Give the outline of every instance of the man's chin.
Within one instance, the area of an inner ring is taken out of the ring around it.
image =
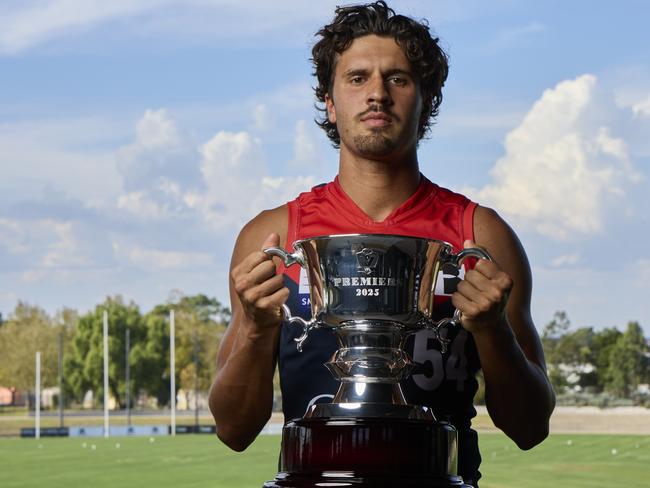
[[[360,135],[353,138],[355,150],[361,155],[365,157],[375,157],[375,158],[388,156],[394,152],[395,148],[395,142],[382,134],[375,133],[368,135]]]

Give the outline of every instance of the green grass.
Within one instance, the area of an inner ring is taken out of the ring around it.
[[[540,445],[530,451],[522,452],[510,441],[501,434],[481,434],[479,438],[483,460],[481,488],[605,488],[622,486],[639,487],[650,487],[650,436],[618,435],[553,435]]]
[[[112,438],[88,438],[0,439],[0,458],[2,466],[2,488],[22,487],[69,488],[88,486],[92,488],[151,487],[261,488],[262,483],[276,475],[279,436],[262,436],[244,453],[233,453],[211,435],[186,435],[175,437],[156,437],[152,443],[148,437]],[[543,444],[528,452],[519,451],[513,443],[500,434],[480,434],[483,459],[481,488],[603,488],[613,486],[650,487],[650,436],[575,435],[553,435]]]

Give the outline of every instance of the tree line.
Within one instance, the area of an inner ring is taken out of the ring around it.
[[[170,400],[169,331],[169,311],[174,309],[176,332],[176,387],[188,391],[196,387],[201,391],[209,390],[216,368],[215,360],[220,341],[230,319],[230,311],[216,299],[202,295],[186,296],[178,294],[144,314],[134,302],[126,302],[119,296],[110,297],[85,314],[66,308],[51,316],[37,306],[19,302],[6,320],[0,323],[0,385],[28,392],[34,389],[34,352],[41,351],[43,387],[58,386],[59,340],[63,346],[64,397],[67,405],[81,403],[87,391],[92,390],[96,399],[103,399],[103,312],[108,311],[109,337],[109,382],[110,394],[121,408],[126,406],[126,369],[125,344],[127,328],[129,333],[130,398],[144,397],[155,398],[158,406],[168,405]],[[650,384],[650,346],[638,322],[630,322],[623,331],[613,327],[597,330],[591,327],[573,328],[565,312],[559,311],[543,329],[541,335],[549,376],[559,399],[573,395],[610,395],[604,398],[624,398],[650,407],[650,393],[641,386]],[[279,397],[278,379],[276,374],[276,398]]]
[[[126,331],[129,330],[130,397],[132,401],[140,395],[155,398],[159,406],[168,405],[170,398],[170,334],[169,313],[173,308],[175,315],[175,356],[177,388],[189,391],[197,387],[201,392],[209,389],[215,370],[215,360],[220,341],[230,319],[230,311],[216,299],[201,295],[189,296],[177,296],[143,314],[134,302],[126,303],[120,296],[110,297],[87,313],[81,314],[71,309],[66,309],[51,316],[38,307],[20,301],[6,321],[0,325],[0,386],[14,386],[17,390],[30,391],[34,389],[34,352],[41,351],[41,374],[43,387],[57,386],[59,382],[59,339],[63,344],[63,381],[64,398],[67,405],[81,403],[87,391],[92,390],[95,398],[103,399],[103,313],[108,312],[109,392],[121,409],[126,406]]]
[[[647,388],[650,383],[650,341],[644,337],[642,328],[638,322],[630,321],[623,332],[613,327],[599,330],[589,327],[573,328],[565,312],[560,311],[555,313],[553,319],[544,327],[541,338],[545,354],[549,376],[556,392],[560,397],[578,393],[595,396],[599,395],[603,398],[628,399],[635,403],[650,406],[650,393]]]

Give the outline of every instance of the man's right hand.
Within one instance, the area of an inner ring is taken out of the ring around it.
[[[272,257],[262,251],[264,249],[280,245],[280,236],[276,233],[271,233],[265,240],[260,250],[250,254],[231,270],[231,281],[241,303],[244,314],[250,322],[250,326],[260,332],[279,326],[282,319],[282,306],[289,297],[289,290],[284,285],[283,276],[276,274],[276,267]]]

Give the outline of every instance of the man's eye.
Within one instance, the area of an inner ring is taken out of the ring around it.
[[[352,84],[359,84],[363,82],[363,77],[361,76],[355,76],[349,79]]]
[[[403,77],[398,76],[394,76],[388,79],[392,83],[396,85],[400,85],[401,86],[406,84],[407,83],[407,79]]]

